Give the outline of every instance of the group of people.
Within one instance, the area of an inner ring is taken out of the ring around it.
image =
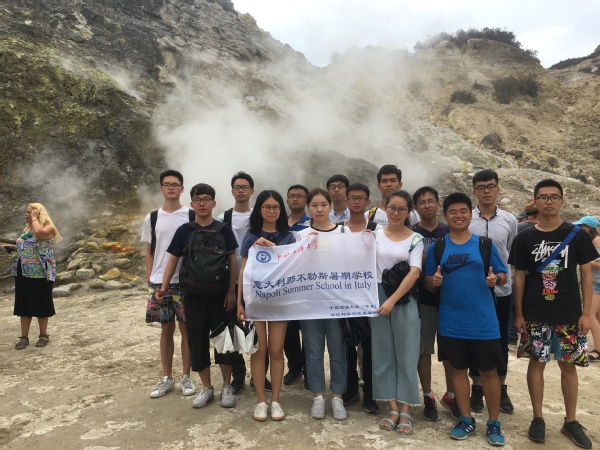
[[[362,355],[363,407],[367,413],[378,414],[378,401],[387,403],[390,409],[378,427],[407,436],[413,433],[413,407],[422,405],[419,383],[423,391],[424,419],[434,421],[440,420],[432,387],[432,358],[437,335],[438,357],[445,369],[446,392],[439,400],[457,422],[449,433],[453,439],[465,439],[476,431],[476,423],[470,412],[481,412],[487,406],[486,438],[491,445],[502,446],[505,442],[499,418],[500,412],[512,415],[514,408],[507,389],[508,348],[513,326],[520,334],[518,357],[529,357],[527,380],[534,415],[527,436],[536,443],[545,441],[545,423],[543,417],[544,369],[552,352],[559,363],[566,415],[561,431],[583,449],[593,445],[576,417],[578,379],[576,368],[600,359],[598,350],[587,351],[586,332],[592,331],[595,343],[600,343],[600,240],[597,219],[589,215],[572,224],[559,218],[564,201],[562,185],[550,178],[538,182],[522,220],[496,206],[500,187],[497,173],[487,169],[472,176],[474,209],[469,195],[454,192],[441,201],[435,187],[422,186],[411,195],[402,188],[402,172],[395,165],[383,165],[376,175],[382,202],[372,208],[368,186],[358,183],[351,184],[345,175],[334,175],[327,180],[326,189],[290,185],[286,200],[275,190],[263,190],[250,207],[255,184],[249,173],[237,172],[230,181],[235,206],[213,219],[217,193],[203,182],[192,187],[190,207],[182,205],[183,175],[172,169],[160,174],[160,189],[164,199],[162,207],[145,217],[141,240],[146,243],[146,269],[149,292],[145,321],[161,323],[160,352],[163,377],[149,396],[157,399],[175,389],[173,364],[175,323],[179,324],[183,370],[180,386],[184,396],[197,394],[190,371],[198,373],[203,386],[191,405],[200,409],[215,399],[215,390],[210,377],[210,334],[230,323],[246,320],[243,282],[248,253],[253,246],[289,245],[314,233],[371,233],[375,242],[379,306],[375,317],[363,318],[254,322],[259,348],[250,358],[251,380],[258,396],[253,419],[282,421],[286,416],[280,401],[282,384],[292,384],[302,377],[313,397],[310,416],[322,420],[326,414],[325,344],[329,355],[329,384],[333,419],[346,420],[346,406],[360,399],[357,363]],[[8,251],[18,250],[14,271],[16,288],[15,315],[21,316],[21,337],[15,348],[25,349],[32,317],[39,317],[40,335],[36,347],[48,344],[47,319],[54,314],[51,292],[55,274],[53,246],[61,238],[44,207],[35,203],[27,206],[25,230],[16,243],[3,246]],[[245,387],[246,367],[242,354],[213,352],[222,374],[221,407],[235,407],[235,395]],[[214,280],[197,282],[190,251],[209,242],[214,248],[214,263],[223,265]],[[351,326],[361,328],[359,349],[345,335]],[[402,273],[399,284],[390,288],[386,278],[396,269]],[[440,207],[446,223],[437,221]],[[289,370],[284,376],[285,354]],[[266,392],[271,391],[271,401],[267,403]],[[509,265],[514,266],[514,280]]]
[[[172,366],[174,318],[178,319],[182,333],[183,376],[181,385],[184,396],[196,393],[189,370],[198,371],[203,385],[192,406],[203,407],[215,398],[210,378],[209,334],[225,322],[246,319],[242,285],[250,247],[291,244],[315,233],[372,233],[375,242],[379,305],[376,318],[316,319],[285,322],[255,322],[259,348],[251,357],[251,382],[256,389],[257,401],[253,416],[258,421],[279,420],[286,417],[280,402],[281,384],[292,384],[302,376],[313,396],[311,417],[322,420],[326,413],[324,355],[327,344],[330,371],[331,409],[335,420],[347,419],[345,406],[360,399],[356,346],[345,341],[344,332],[350,325],[361,327],[359,348],[362,354],[363,406],[367,413],[378,413],[377,400],[389,403],[389,413],[378,423],[381,429],[408,435],[413,432],[412,408],[421,405],[420,380],[426,420],[437,421],[439,416],[432,388],[431,361],[437,334],[438,358],[444,364],[447,390],[439,401],[457,421],[450,434],[453,439],[465,439],[475,431],[476,423],[470,412],[481,412],[487,406],[486,438],[491,445],[505,445],[498,413],[512,414],[514,409],[507,386],[509,331],[514,325],[521,335],[518,355],[530,357],[527,377],[534,414],[528,433],[530,440],[544,443],[543,396],[543,370],[553,351],[560,367],[566,414],[561,432],[586,449],[592,444],[575,416],[578,384],[576,366],[586,366],[600,355],[595,351],[587,352],[585,333],[600,326],[596,317],[600,304],[598,221],[590,215],[571,225],[560,218],[564,192],[557,180],[543,179],[535,187],[523,225],[512,214],[496,206],[500,187],[497,173],[489,169],[474,174],[472,181],[476,207],[466,193],[452,193],[441,202],[437,190],[427,185],[410,194],[402,189],[402,171],[393,165],[385,165],[376,174],[381,203],[371,208],[369,187],[359,183],[351,184],[345,175],[330,176],[325,189],[291,185],[286,200],[275,190],[261,191],[253,207],[249,205],[255,187],[251,176],[241,171],[230,180],[235,205],[213,220],[212,212],[216,205],[214,188],[204,184],[195,185],[190,192],[197,227],[208,230],[224,222],[231,226],[217,227],[227,245],[230,277],[220,293],[197,299],[178,284],[178,264],[190,239],[189,210],[178,201],[183,189],[183,177],[176,171],[162,172],[160,182],[165,201],[152,230],[150,214],[146,219],[141,239],[148,244],[147,263],[150,292],[146,320],[164,323],[160,342],[164,377],[150,396],[159,397],[174,389]],[[246,371],[242,356],[214,354],[223,374],[221,406],[234,407],[236,394],[243,389]],[[391,291],[384,288],[386,272],[401,265],[404,270],[400,284]],[[156,253],[150,254],[153,232],[156,236]],[[440,206],[446,223],[437,222]],[[288,362],[288,373],[284,375],[284,352]],[[270,406],[264,392],[272,390]],[[514,281],[508,264],[514,267]]]

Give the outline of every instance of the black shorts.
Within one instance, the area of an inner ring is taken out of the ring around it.
[[[476,368],[481,371],[488,371],[503,366],[503,360],[501,344],[501,339],[485,340],[475,340],[452,338],[438,335],[438,361],[448,360],[453,369],[462,370],[472,367]]]

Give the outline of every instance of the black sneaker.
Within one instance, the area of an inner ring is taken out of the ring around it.
[[[302,371],[300,369],[299,371],[293,370],[290,369],[287,374],[283,377],[283,384],[286,385],[291,385],[295,383],[302,375]]]
[[[478,413],[482,412],[483,408],[483,391],[482,386],[472,385],[472,390],[470,400],[470,407],[471,411]]]
[[[514,408],[509,396],[507,392],[507,388],[506,384],[501,386],[501,390],[500,411],[501,411],[507,414],[513,414],[514,410]]]
[[[440,420],[436,405],[436,400],[424,395],[424,415],[426,420],[431,421],[438,421]]]
[[[587,449],[592,448],[592,442],[588,437],[585,432],[585,428],[576,420],[567,423],[565,417],[565,421],[561,429],[561,433],[566,436],[570,438],[574,444],[582,448]]]
[[[238,394],[244,389],[245,385],[244,378],[238,378],[240,379],[236,379],[232,380],[231,385],[231,389],[233,394]]]
[[[309,386],[308,379],[306,375],[304,375],[304,379],[303,386],[305,390],[309,390]]]
[[[535,417],[532,421],[529,428],[528,433],[528,437],[531,441],[539,443],[545,443],[545,423],[542,417]]]
[[[272,386],[270,381],[266,378],[265,377],[265,381],[264,388],[266,392],[271,392],[272,390]],[[254,387],[254,383],[252,377],[250,380],[250,386]]]
[[[453,397],[452,399],[449,397],[447,392],[446,392],[440,401],[441,405],[449,411],[452,418],[458,421],[461,414],[460,413],[456,400]]]
[[[350,388],[342,395],[343,403],[345,406],[349,405],[355,402],[360,400],[360,395],[357,389]]]
[[[363,398],[362,405],[364,409],[364,411],[370,414],[377,414],[379,411],[379,406],[374,400],[371,393],[364,393],[363,391]]]

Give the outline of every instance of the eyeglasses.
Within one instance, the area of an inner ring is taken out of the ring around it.
[[[439,202],[438,201],[438,200],[433,199],[429,199],[427,200],[423,200],[416,202],[417,207],[418,206],[433,205]]]
[[[301,194],[291,194],[286,197],[289,199],[295,200],[299,199],[306,198],[306,196]]]
[[[213,201],[213,198],[209,197],[203,197],[201,198],[197,197],[192,199],[192,202],[196,204],[208,204]]]
[[[341,184],[333,185],[333,184],[328,187],[328,190],[332,191],[337,190],[343,190],[346,188],[345,184]]]
[[[280,206],[278,205],[263,205],[261,208],[268,211],[272,211],[277,212],[280,210]]]
[[[482,192],[486,190],[490,191],[495,190],[498,186],[499,185],[495,184],[491,183],[493,184],[483,185],[479,185],[474,188],[476,190]]]
[[[358,197],[354,196],[350,196],[349,198],[348,196],[348,201],[353,202],[357,202],[355,201],[361,202],[367,200],[367,197],[361,196]]]
[[[388,213],[393,215],[394,214],[397,212],[399,214],[403,214],[407,212],[408,210],[407,208],[403,207],[396,208],[395,206],[388,206],[387,205],[386,210]]]
[[[167,189],[171,188],[176,189],[180,188],[182,185],[178,183],[170,183],[166,182],[161,184],[162,187]]]
[[[553,195],[540,195],[535,199],[545,203],[547,203],[549,199],[551,203],[554,203],[559,201],[562,200],[562,196],[555,194]]]
[[[251,189],[252,188],[248,185],[234,185],[233,188],[233,190],[238,191],[242,190],[243,191],[247,191]]]

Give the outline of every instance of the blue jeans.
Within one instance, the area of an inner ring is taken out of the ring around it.
[[[410,302],[405,305],[395,306],[388,316],[370,317],[372,346],[373,398],[377,400],[388,401],[395,400],[413,406],[420,406],[420,395],[417,368],[420,350],[420,324],[417,300],[412,296]],[[379,283],[378,290],[380,305],[388,299]]]
[[[301,321],[301,327],[306,360],[306,366],[309,388],[312,393],[319,393],[325,391],[324,352],[326,339],[330,365],[330,387],[334,395],[342,395],[346,391],[347,373],[346,350],[343,340],[342,329],[338,319],[314,319]]]

